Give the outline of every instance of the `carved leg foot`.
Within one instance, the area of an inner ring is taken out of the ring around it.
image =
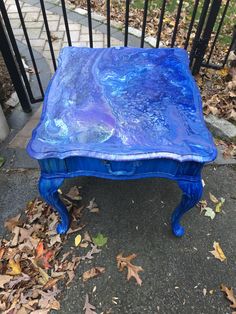
[[[194,182],[188,181],[178,181],[179,186],[183,192],[182,198],[180,203],[175,209],[172,215],[171,220],[172,231],[175,236],[180,237],[184,235],[184,228],[181,226],[180,221],[183,215],[189,210],[196,205],[201,198],[203,190],[201,178],[200,180]]]
[[[68,231],[70,223],[70,219],[69,214],[66,207],[60,199],[59,196],[58,192],[58,188],[60,187],[64,180],[63,178],[45,178],[41,176],[40,180],[39,181],[39,191],[44,200],[55,209],[56,209],[59,214],[61,219],[61,223],[57,225],[57,232],[60,234],[64,234]]]

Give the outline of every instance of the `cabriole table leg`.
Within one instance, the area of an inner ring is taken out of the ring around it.
[[[184,228],[181,226],[180,221],[183,215],[189,210],[196,205],[201,198],[203,190],[202,182],[200,177],[200,179],[196,181],[178,181],[179,186],[183,192],[182,198],[180,203],[175,209],[172,215],[171,220],[172,231],[175,236],[180,237],[184,235]]]
[[[46,178],[42,176],[41,175],[39,182],[39,191],[43,199],[50,205],[55,209],[56,209],[59,214],[61,219],[61,223],[57,225],[57,232],[60,234],[64,234],[68,231],[70,223],[70,219],[69,214],[66,207],[60,199],[59,196],[58,189],[62,184],[64,180],[63,178]]]

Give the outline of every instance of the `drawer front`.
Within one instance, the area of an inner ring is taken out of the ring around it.
[[[53,158],[49,159],[39,160],[42,172],[47,175],[52,175],[68,177],[79,176],[94,176],[115,179],[128,179],[146,177],[154,177],[183,178],[198,176],[203,165],[195,162],[182,162],[170,159],[155,159],[145,160],[123,161],[111,161],[87,157],[69,157],[63,160]]]

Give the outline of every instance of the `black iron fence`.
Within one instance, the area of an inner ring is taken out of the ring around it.
[[[180,23],[182,15],[184,12],[184,0],[174,1],[176,3],[175,18],[173,29],[169,42],[169,47],[181,46],[189,52],[190,64],[193,74],[197,74],[202,66],[216,69],[220,69],[225,66],[230,52],[235,44],[236,37],[232,27],[231,43],[226,43],[227,48],[222,59],[215,62],[211,62],[222,28],[226,18],[230,3],[236,0],[193,0],[191,7],[191,14],[185,36],[181,44],[176,40],[181,27]],[[32,104],[43,100],[44,96],[44,91],[31,43],[31,35],[29,30],[26,25],[19,0],[15,0],[15,3],[32,63],[33,70],[38,83],[38,87],[41,94],[39,98],[34,96],[29,79],[26,74],[19,50],[4,2],[0,0],[0,48],[19,98],[24,111],[29,113]],[[52,37],[46,9],[45,5],[46,1],[42,0],[39,1],[42,14],[50,52],[54,70],[56,70],[57,65]],[[167,0],[161,0],[160,4],[158,20],[158,25],[155,38],[156,42],[155,47],[159,48],[163,34],[163,29],[165,25],[165,18],[168,2]],[[139,46],[144,48],[147,29],[147,21],[150,10],[150,6],[151,0],[144,0],[142,12],[141,31]],[[124,46],[129,46],[129,32],[130,10],[132,3],[130,0],[123,0],[125,9],[123,33],[123,42]],[[105,5],[105,10],[106,20],[104,24],[106,29],[107,41],[106,46],[111,47],[111,11],[112,5],[110,0],[106,0]],[[68,14],[65,0],[60,0],[58,5],[60,6],[63,17],[67,39],[67,43],[70,47],[72,44]],[[94,43],[93,38],[93,27],[94,21],[92,18],[92,0],[87,0],[87,23],[89,31],[88,38],[91,49]]]

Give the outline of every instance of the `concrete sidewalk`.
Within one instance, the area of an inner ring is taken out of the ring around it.
[[[94,196],[100,209],[100,214],[90,214],[85,217],[89,232],[94,235],[100,232],[108,237],[108,242],[99,255],[90,263],[79,266],[74,280],[69,288],[61,295],[62,307],[59,313],[83,313],[85,294],[89,294],[91,303],[96,306],[96,313],[119,313],[124,314],[183,313],[206,314],[219,313],[230,314],[231,310],[220,289],[220,283],[236,288],[235,280],[236,242],[235,228],[236,220],[236,193],[235,189],[236,173],[234,166],[208,166],[204,171],[203,177],[206,184],[203,198],[209,200],[208,192],[226,199],[223,209],[224,213],[220,214],[212,221],[200,214],[200,210],[196,207],[184,217],[183,224],[186,228],[186,235],[180,239],[174,238],[170,230],[169,220],[171,212],[179,200],[180,192],[174,182],[161,179],[149,179],[133,181],[114,181],[91,178],[80,178],[67,181],[62,189],[66,191],[73,185],[82,186],[83,203],[87,204]],[[21,161],[21,168],[13,168],[8,162],[0,171],[0,190],[1,226],[7,217],[16,215],[24,208],[27,202],[38,195],[37,186],[37,179],[39,174],[37,169],[27,169],[28,163],[25,159]],[[140,275],[144,283],[139,287],[133,280],[127,282],[125,273],[120,273],[117,269],[115,256],[121,252],[126,256],[133,253],[138,254],[134,264],[142,266],[144,270]],[[93,266],[104,266],[107,270],[102,276],[84,283],[81,278],[82,273]],[[227,262],[221,262],[213,257],[210,253],[214,241],[218,241],[227,257]],[[74,237],[71,237],[65,246],[73,246]],[[112,297],[117,297],[115,305],[112,301]],[[208,290],[205,297],[203,293],[204,288]],[[1,236],[6,232],[1,228]],[[93,293],[94,286],[97,290]]]

